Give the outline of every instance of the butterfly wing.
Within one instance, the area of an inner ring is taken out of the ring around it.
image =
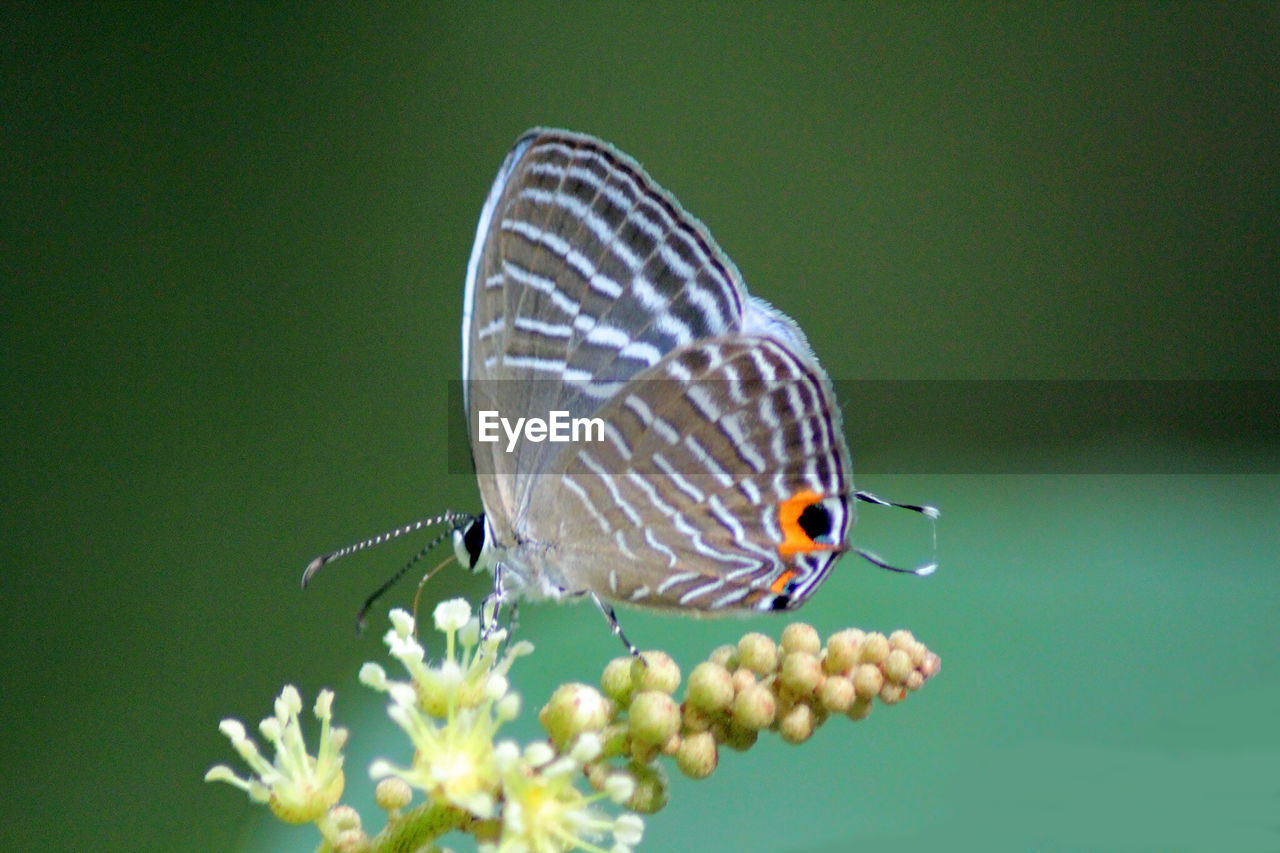
[[[534,477],[550,468],[562,445],[523,442],[508,454],[504,442],[477,442],[477,413],[488,409],[512,420],[519,416],[547,417],[556,409],[578,418],[599,411],[633,376],[654,368],[672,349],[743,329],[745,317],[762,315],[747,296],[738,271],[699,224],[633,160],[599,139],[570,132],[536,129],[523,135],[507,157],[485,203],[468,269],[463,325],[464,379],[473,454],[486,510],[498,532],[517,526],[529,506]]]
[[[827,377],[800,340],[782,335],[741,334],[698,341],[673,350],[651,369],[628,384],[596,413],[604,422],[604,440],[567,445],[552,470],[537,478],[524,532],[528,538],[525,554],[537,554],[567,592],[588,591],[616,601],[658,608],[720,612],[748,609],[790,609],[808,598],[844,550],[847,533],[854,520],[852,474],[839,411]]]

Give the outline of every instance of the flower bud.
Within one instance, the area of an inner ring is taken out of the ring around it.
[[[673,735],[678,732],[681,719],[680,709],[672,698],[665,693],[653,689],[637,693],[628,710],[628,722],[630,734],[635,742],[651,746],[661,746]]]
[[[802,698],[811,696],[823,677],[820,663],[814,653],[793,651],[783,657],[779,673],[779,681],[797,696]]]
[[[821,650],[821,640],[816,630],[810,625],[800,622],[789,624],[782,632],[781,645],[784,651],[789,653],[804,652],[815,656]]]
[[[641,654],[641,658],[633,659],[630,677],[636,691],[657,691],[671,695],[679,686],[681,679],[680,669],[670,656],[660,651],[646,651]]]
[[[604,694],[614,701],[618,706],[625,706],[630,699],[633,690],[632,673],[633,658],[628,656],[615,658],[606,665],[601,678],[601,688]]]
[[[732,677],[727,669],[721,665],[708,661],[704,661],[696,666],[690,674],[687,690],[687,697],[690,704],[707,713],[716,713],[726,710],[733,700],[735,691]]]
[[[655,813],[666,805],[668,798],[668,784],[665,774],[659,766],[639,763],[632,760],[627,766],[626,771],[635,780],[635,792],[625,805],[629,810],[644,814]]]
[[[744,727],[731,721],[724,729],[723,736],[716,738],[726,746],[737,751],[744,751],[754,745],[758,739],[759,732],[757,729]]]
[[[860,629],[846,629],[831,636],[827,645],[827,653],[823,663],[826,673],[848,675],[860,660],[861,648],[865,635]]]
[[[895,648],[890,652],[885,661],[883,667],[884,674],[889,681],[900,684],[906,680],[909,674],[914,671],[909,654],[901,648]]]
[[[903,685],[891,682],[886,682],[882,687],[879,696],[882,702],[890,705],[895,704],[905,698],[906,693],[906,689]]]
[[[877,665],[869,663],[862,663],[854,670],[853,682],[858,699],[870,699],[878,695],[884,682],[883,674]]]
[[[707,778],[715,769],[718,762],[718,752],[714,737],[708,731],[684,737],[675,755],[676,765],[687,777],[695,779]]]
[[[846,714],[849,719],[856,721],[866,718],[872,710],[872,698],[864,699],[860,698],[855,700]]]
[[[741,667],[733,672],[732,678],[735,694],[757,684],[757,679],[755,673],[745,667]]]
[[[802,702],[794,705],[781,716],[778,722],[778,730],[781,737],[786,741],[793,744],[798,744],[808,739],[813,733],[815,729],[815,717],[811,706]]]
[[[776,709],[776,702],[772,693],[766,688],[760,685],[753,685],[736,694],[732,706],[732,718],[737,725],[750,730],[758,730],[768,727],[774,720]]]
[[[559,687],[539,713],[539,720],[557,748],[564,750],[583,732],[599,732],[608,721],[610,706],[600,692],[587,685],[570,682]]]
[[[738,654],[737,647],[733,645],[723,645],[716,648],[708,658],[710,662],[717,663],[726,668],[727,670],[732,671],[739,665],[737,660]]]
[[[372,849],[371,841],[366,833],[360,829],[344,830],[336,833],[331,849],[336,853],[364,853]]]
[[[741,638],[738,644],[738,654],[740,666],[758,675],[766,675],[775,671],[777,664],[777,646],[771,638],[759,633],[750,633]]]
[[[831,675],[826,678],[818,689],[818,699],[826,710],[833,713],[846,713],[850,708],[855,698],[855,689],[852,681],[847,677],[840,675]]]
[[[866,636],[863,643],[861,654],[861,662],[880,665],[888,656],[890,649],[887,638],[881,633],[871,633]]]
[[[408,783],[398,777],[389,776],[380,780],[375,789],[375,801],[379,807],[388,812],[394,813],[408,805],[412,798],[412,791]]]

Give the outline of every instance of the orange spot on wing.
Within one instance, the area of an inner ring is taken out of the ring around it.
[[[797,572],[788,570],[783,572],[769,587],[770,591],[777,594],[781,594],[785,591],[788,584],[798,573]]]
[[[814,551],[822,551],[837,550],[837,545],[814,542],[799,524],[799,519],[806,508],[823,500],[824,496],[809,490],[804,490],[779,504],[778,517],[784,540],[778,546],[779,554],[784,557],[791,557],[798,553],[808,553]],[[790,578],[791,574],[785,573],[778,580],[783,583]],[[772,591],[778,592],[778,582],[770,586]]]

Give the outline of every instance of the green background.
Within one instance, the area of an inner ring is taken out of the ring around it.
[[[49,4],[3,8],[0,234],[3,271],[3,705],[0,845],[6,849],[215,850],[311,849],[314,829],[279,828],[235,789],[200,781],[208,766],[235,758],[215,726],[226,715],[257,723],[283,683],[337,689],[337,716],[353,729],[346,799],[374,818],[364,768],[375,753],[406,759],[379,698],[355,682],[360,661],[381,659],[382,615],[363,639],[352,633],[354,607],[421,542],[405,542],[331,567],[303,594],[299,570],[313,554],[446,507],[477,508],[474,480],[446,470],[447,381],[458,375],[462,278],[481,204],[505,151],[524,128],[541,123],[595,133],[633,155],[710,227],[756,292],[797,318],[834,379],[1280,379],[1280,14],[1275,4],[561,5]],[[746,755],[729,754],[708,782],[675,782],[672,805],[649,821],[644,850],[836,851],[850,849],[1280,849],[1280,479],[1272,442],[1199,443],[1153,428],[1053,449],[1001,444],[1002,411],[991,409],[946,474],[895,472],[859,445],[864,412],[848,424],[861,487],[942,507],[939,574],[916,582],[847,559],[801,614],[820,629],[909,627],[943,657],[943,674],[907,702],[853,726],[837,719],[800,749],[769,740]],[[519,632],[540,650],[513,673],[531,712],[560,680],[591,680],[620,648],[587,607],[526,606]],[[781,631],[782,619],[702,622],[627,612],[623,623],[640,646],[663,645],[685,665],[748,630]],[[908,514],[864,510],[857,540],[899,560],[927,554],[927,525]],[[449,570],[431,582],[428,598],[483,595],[486,580]],[[1142,459],[1186,460],[1186,472],[1140,474]],[[534,737],[532,714],[512,734]]]

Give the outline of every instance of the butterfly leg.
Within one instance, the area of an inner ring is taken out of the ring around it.
[[[518,620],[519,600],[512,600],[510,607],[506,638],[505,638],[502,651],[505,653],[510,647],[514,634],[518,626]]]
[[[588,593],[591,599],[609,624],[612,632],[622,643],[633,657],[638,657],[643,663],[644,659],[639,651],[626,637],[612,607],[594,593]]]
[[[506,600],[507,592],[504,583],[504,565],[499,561],[494,565],[494,582],[492,590],[482,601],[479,614],[482,637],[487,638],[500,626],[500,615],[502,606]]]

